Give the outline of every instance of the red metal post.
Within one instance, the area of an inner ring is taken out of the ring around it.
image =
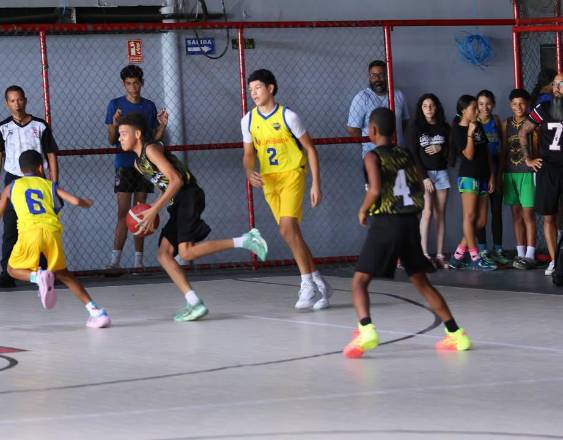
[[[514,82],[514,88],[522,88],[522,73],[521,58],[520,37],[513,27],[512,36],[513,60]],[[514,20],[517,21],[520,19],[519,9],[517,0],[513,0],[513,12]]]
[[[50,97],[49,90],[48,67],[47,52],[46,39],[46,35],[45,31],[39,32],[39,37],[41,57],[41,67],[42,75],[43,93],[44,107],[45,121],[49,124],[51,124],[51,116]]]
[[[388,98],[389,106],[390,110],[394,111],[395,109],[394,89],[393,72],[392,55],[391,32],[391,26],[384,26],[384,40],[386,56],[387,73],[388,93]]]
[[[556,44],[556,59],[557,71],[562,73],[563,69],[563,62],[561,50],[561,36],[560,32],[556,32],[555,36]],[[556,0],[555,11],[555,17],[560,17],[560,0]]]
[[[238,44],[239,66],[240,93],[241,105],[241,116],[244,116],[248,112],[247,104],[245,63],[244,40],[243,28],[238,28]],[[249,229],[254,228],[255,224],[253,197],[253,192],[250,183],[247,178],[246,185],[248,219]],[[251,254],[253,268],[257,270],[258,266],[256,255]]]

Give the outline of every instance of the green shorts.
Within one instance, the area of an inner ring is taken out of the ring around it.
[[[535,190],[534,173],[528,172],[524,172],[522,173],[504,173],[503,178],[503,196],[504,204],[511,205],[520,205],[524,208],[533,208],[535,200]]]

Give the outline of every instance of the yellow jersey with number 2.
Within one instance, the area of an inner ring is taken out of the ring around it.
[[[250,113],[249,129],[254,147],[257,153],[260,165],[260,173],[263,175],[288,171],[300,168],[304,168],[306,164],[306,157],[299,142],[292,133],[285,121],[284,114],[286,108],[283,105],[277,104],[274,110],[269,116],[262,115],[256,106]]]

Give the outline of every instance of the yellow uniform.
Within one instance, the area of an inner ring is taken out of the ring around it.
[[[62,226],[59,219],[61,205],[56,194],[56,184],[49,180],[35,176],[27,176],[16,180],[12,184],[10,198],[17,215],[18,239],[11,253],[8,265],[15,269],[37,270],[39,266],[40,253],[46,256],[49,271],[63,270],[66,266],[62,241]]]
[[[264,196],[271,209],[278,224],[281,217],[295,217],[300,221],[302,217],[302,206],[305,187],[306,157],[300,144],[287,125],[284,118],[285,107],[277,103],[273,113],[265,118],[255,107],[250,113],[249,129],[259,162],[263,185]]]

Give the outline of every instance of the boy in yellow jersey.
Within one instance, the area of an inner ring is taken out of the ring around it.
[[[370,218],[368,235],[363,245],[352,281],[352,297],[358,320],[358,327],[351,342],[343,349],[344,356],[351,358],[359,358],[368,350],[376,348],[379,342],[378,335],[370,315],[370,300],[367,288],[373,277],[393,278],[397,261],[399,257],[412,284],[426,300],[432,309],[444,323],[447,336],[436,344],[438,350],[468,350],[471,346],[471,341],[462,328],[458,327],[444,299],[427,278],[426,273],[436,270],[423,253],[420,239],[418,215],[424,206],[422,179],[417,174],[415,163],[408,151],[393,145],[392,140],[395,130],[395,114],[387,108],[378,108],[370,114],[368,133],[370,139],[377,147],[367,153],[364,159],[364,168],[367,178],[368,188],[358,214],[360,225],[367,226]]]
[[[241,125],[244,148],[243,165],[250,184],[254,187],[263,189],[265,198],[279,226],[280,234],[289,247],[301,273],[301,287],[295,308],[319,310],[329,307],[328,300],[331,294],[331,289],[316,269],[311,252],[303,238],[299,224],[302,217],[302,207],[305,190],[306,165],[308,160],[312,178],[312,185],[310,193],[311,207],[316,207],[321,201],[321,191],[319,165],[317,152],[310,137],[296,113],[276,102],[274,97],[277,91],[277,81],[271,71],[265,69],[261,69],[252,73],[248,79],[250,94],[256,106],[242,118]],[[256,156],[260,166],[260,172],[256,171]]]
[[[4,214],[10,198],[17,215],[18,239],[13,249],[8,262],[8,272],[13,278],[34,283],[39,286],[39,294],[43,306],[47,309],[53,308],[56,302],[56,293],[54,287],[55,276],[65,284],[85,306],[90,315],[86,323],[87,327],[98,328],[109,327],[111,322],[107,312],[96,305],[80,282],[66,269],[66,265],[62,240],[62,226],[59,219],[59,213],[62,207],[60,199],[73,205],[88,208],[94,204],[92,200],[79,198],[59,188],[56,183],[44,178],[43,159],[39,152],[32,150],[26,150],[19,156],[19,163],[23,176],[10,184],[3,190],[0,201],[0,217]],[[47,270],[41,270],[38,263],[42,253],[47,259]]]

